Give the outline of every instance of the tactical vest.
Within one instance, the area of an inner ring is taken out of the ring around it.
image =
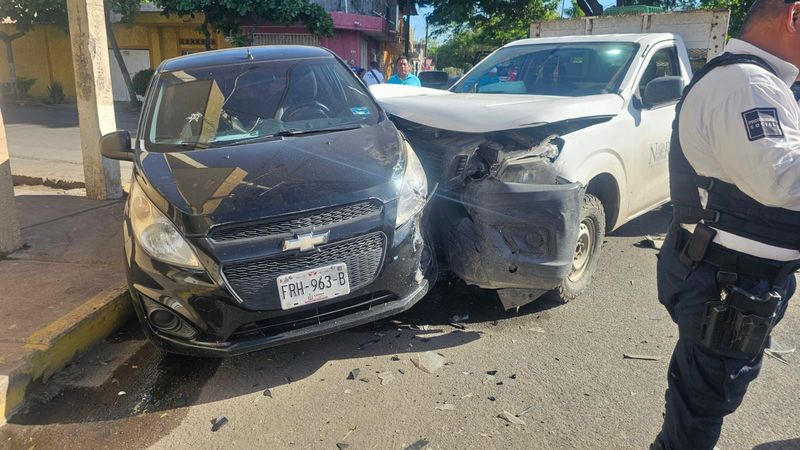
[[[775,70],[762,59],[751,55],[724,54],[710,61],[695,74],[691,82],[684,90],[683,95],[676,108],[676,115],[673,125],[669,159],[670,189],[675,221],[682,224],[696,224],[702,221],[709,226],[766,244],[784,248],[800,250],[800,212],[792,211],[782,208],[765,206],[747,195],[734,185],[714,178],[699,176],[684,155],[679,138],[679,122],[681,109],[688,93],[701,79],[715,68],[735,64],[753,64],[775,74]],[[698,187],[708,191],[708,200],[705,208],[702,207]]]

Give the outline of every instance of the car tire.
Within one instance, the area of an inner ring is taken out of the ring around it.
[[[584,197],[581,215],[580,228],[572,268],[568,276],[562,281],[561,285],[549,293],[550,298],[561,303],[566,303],[576,298],[586,291],[590,284],[596,270],[605,233],[605,216],[603,204],[598,198],[587,193]]]

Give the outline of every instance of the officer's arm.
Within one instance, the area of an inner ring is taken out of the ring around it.
[[[704,127],[708,130],[710,143],[722,170],[732,182],[744,192],[762,204],[794,210],[800,210],[800,120],[796,100],[782,89],[769,83],[757,83],[732,93],[709,113],[709,123]]]

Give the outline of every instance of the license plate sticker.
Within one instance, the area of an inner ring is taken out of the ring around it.
[[[277,279],[278,292],[281,303],[281,307],[285,310],[322,301],[348,294],[350,289],[347,267],[346,263],[338,263],[332,265],[308,270],[280,276]]]

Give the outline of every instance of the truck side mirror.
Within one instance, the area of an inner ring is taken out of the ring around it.
[[[102,136],[100,139],[100,149],[102,155],[110,159],[126,161],[133,161],[134,153],[131,147],[131,137],[129,131],[116,131]]]
[[[644,91],[642,100],[645,106],[650,108],[665,105],[679,101],[682,95],[684,84],[683,78],[679,76],[667,76],[654,79],[647,83]]]

